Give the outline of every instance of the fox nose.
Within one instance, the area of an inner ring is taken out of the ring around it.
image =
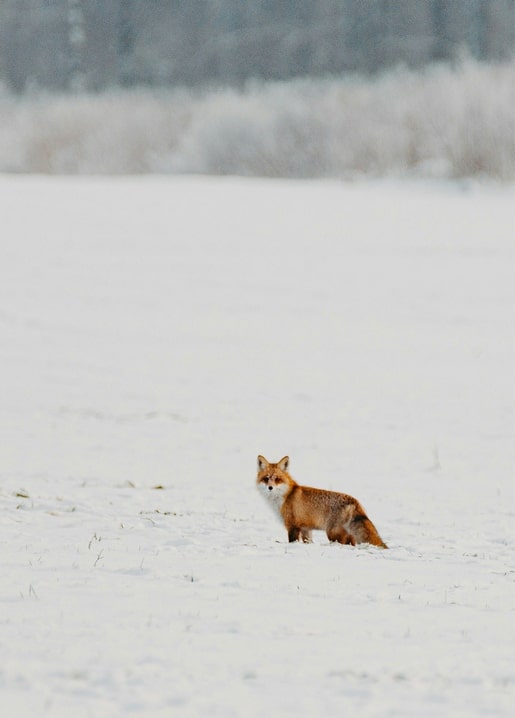
[[[268,488],[269,491],[272,491],[273,490],[273,486],[269,485]]]

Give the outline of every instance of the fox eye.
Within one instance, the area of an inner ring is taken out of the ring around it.
[[[283,482],[284,481],[280,478],[278,476],[275,480],[276,484],[279,484]]]

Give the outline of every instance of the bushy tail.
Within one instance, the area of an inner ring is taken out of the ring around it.
[[[352,521],[350,527],[350,531],[357,543],[368,543],[372,545],[387,549],[388,547],[383,541],[374,525],[366,515],[356,515]]]

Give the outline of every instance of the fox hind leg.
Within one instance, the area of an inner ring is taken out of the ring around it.
[[[344,527],[340,525],[341,526],[333,526],[327,529],[326,533],[328,538],[332,542],[337,542],[341,544],[355,545],[356,543],[354,538]]]

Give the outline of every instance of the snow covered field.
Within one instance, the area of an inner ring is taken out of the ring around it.
[[[0,288],[0,507],[0,695],[5,718],[145,717],[302,718],[349,716],[405,718],[511,716],[515,702],[514,421],[514,220],[512,187],[376,183],[300,182],[191,178],[88,179],[0,176],[1,237]],[[289,453],[292,474],[299,482],[347,492],[361,500],[391,550],[332,545],[319,533],[312,545],[287,544],[286,532],[254,489],[257,453],[273,461]]]

